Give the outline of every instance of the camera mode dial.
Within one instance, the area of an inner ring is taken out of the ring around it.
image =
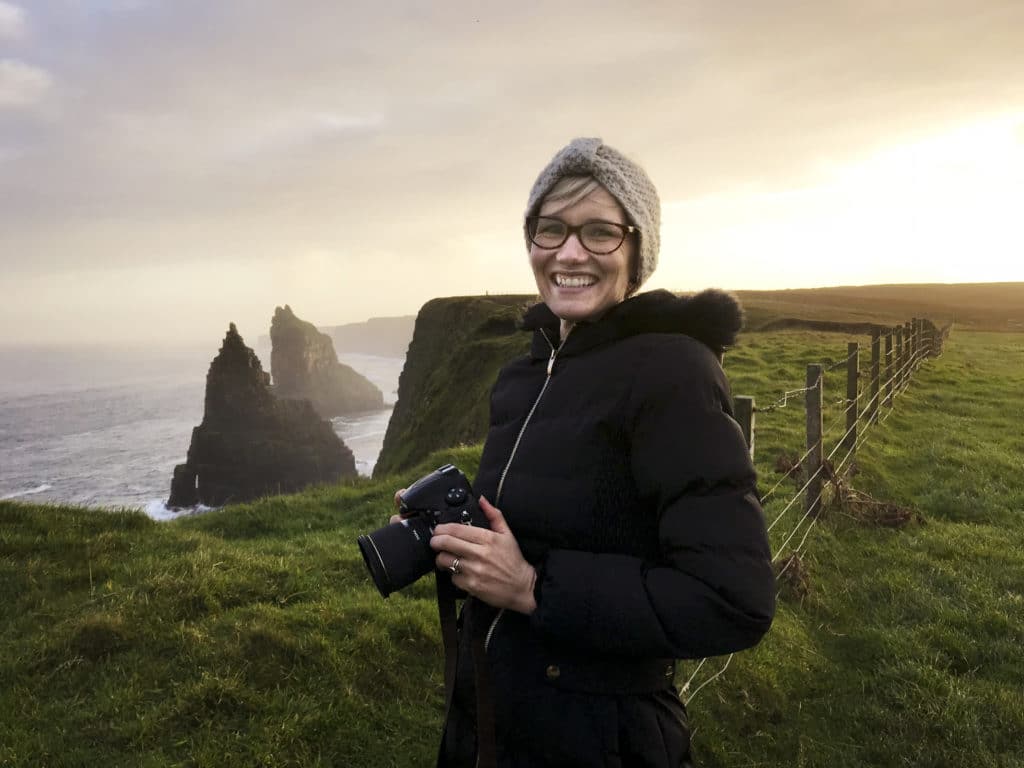
[[[466,502],[467,497],[467,493],[465,489],[460,487],[453,487],[447,490],[445,497],[446,503],[450,506],[458,506]]]

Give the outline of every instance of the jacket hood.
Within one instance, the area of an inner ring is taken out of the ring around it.
[[[743,326],[744,316],[739,300],[733,294],[717,289],[708,289],[691,296],[677,296],[666,290],[658,290],[635,295],[616,305],[596,321],[576,323],[566,342],[561,354],[573,354],[600,344],[643,333],[677,333],[689,336],[703,343],[718,356],[736,341],[736,336]],[[523,317],[522,328],[535,331],[532,354],[537,357],[548,357],[551,348],[541,331],[554,344],[559,338],[560,320],[543,302],[530,308]]]

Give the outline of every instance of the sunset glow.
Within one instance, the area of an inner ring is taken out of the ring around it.
[[[769,288],[909,282],[987,282],[1024,280],[1024,230],[1021,207],[1024,196],[1024,113],[961,126],[943,133],[882,148],[846,165],[822,165],[808,184],[783,189],[741,188],[712,196],[667,203],[662,248],[667,253],[689,254],[692,258],[665,259],[655,280],[661,286],[728,285],[737,288]]]

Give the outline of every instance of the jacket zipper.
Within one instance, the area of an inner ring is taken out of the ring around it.
[[[564,345],[569,333],[568,331],[557,348],[552,344],[545,331],[541,328],[541,333],[551,348],[551,352],[547,366],[546,378],[518,434],[510,455],[501,475],[494,503],[495,507],[499,505],[505,480],[526,428],[530,421],[550,381],[557,355]],[[484,649],[487,650],[493,634],[506,609],[502,608],[492,621],[485,638]]]

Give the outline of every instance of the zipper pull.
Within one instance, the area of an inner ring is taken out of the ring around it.
[[[547,375],[550,377],[552,373],[555,360],[557,352],[553,347],[552,350],[547,367]]]

